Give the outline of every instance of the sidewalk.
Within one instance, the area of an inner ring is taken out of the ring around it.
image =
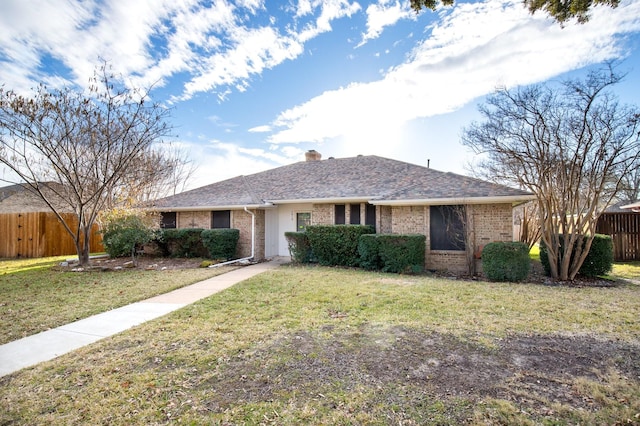
[[[285,263],[285,259],[277,258],[271,261],[247,266],[152,298],[103,313],[9,343],[0,346],[0,377],[54,358],[104,338],[121,332],[135,326],[162,316],[227,288],[235,284]]]

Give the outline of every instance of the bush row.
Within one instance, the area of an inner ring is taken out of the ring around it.
[[[613,245],[611,236],[606,235],[596,234],[593,240],[588,254],[579,271],[579,274],[586,277],[594,277],[606,274],[611,271],[614,262]],[[551,270],[549,262],[547,248],[543,241],[540,244],[540,259],[546,274],[549,275]],[[562,234],[558,236],[560,243],[560,248],[561,254],[564,250],[564,239]],[[571,262],[575,253],[575,248],[580,241],[576,241],[572,255]],[[581,244],[585,244],[588,237],[585,236]]]
[[[212,229],[190,228],[188,229],[166,229],[159,231],[155,240],[154,240],[163,256],[178,257],[201,257],[215,259],[226,260],[234,258],[239,238],[239,229]]]
[[[375,234],[375,230],[372,226],[350,225],[313,225],[307,227],[306,232],[285,232],[288,243],[292,261],[299,263],[317,262],[326,266],[358,266],[371,270],[380,270],[385,272],[406,273],[417,273],[423,270],[425,252],[426,248],[426,237],[422,235],[389,235]]]

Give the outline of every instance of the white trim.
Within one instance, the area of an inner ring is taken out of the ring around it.
[[[154,206],[147,209],[149,210],[156,211],[165,212],[208,211],[240,210],[243,210],[243,208],[262,209],[276,207],[271,204],[257,204],[253,205],[234,205],[218,206],[220,205],[212,206],[201,206],[179,207],[168,207]]]
[[[267,202],[274,205],[289,204],[328,204],[326,203],[340,204],[356,202],[369,202],[379,197],[363,196],[361,197],[330,198],[318,198],[296,199],[274,200],[268,200]]]
[[[515,204],[529,201],[537,199],[535,195],[520,195],[518,196],[505,196],[483,197],[469,197],[447,198],[422,199],[402,200],[371,200],[370,203],[374,205],[393,206],[405,206],[428,205],[454,205],[458,204],[462,205],[471,204],[499,204],[510,203]]]

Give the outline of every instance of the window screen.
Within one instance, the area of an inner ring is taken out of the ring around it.
[[[465,232],[464,225],[465,219],[464,206],[430,206],[430,248],[433,250],[454,250],[458,251],[465,250]]]
[[[345,217],[346,219],[345,210],[346,210],[344,204],[338,204],[336,205],[335,206],[335,224],[345,224]]]
[[[166,229],[175,229],[176,227],[177,220],[177,216],[176,212],[161,212],[161,222],[160,224],[161,228]]]
[[[231,228],[230,221],[230,210],[223,211],[212,211],[212,229],[225,228]]]
[[[350,207],[350,224],[360,224],[360,204],[351,204]]]
[[[376,209],[375,205],[369,204],[367,202],[366,206],[365,217],[365,224],[375,226],[376,224]]]

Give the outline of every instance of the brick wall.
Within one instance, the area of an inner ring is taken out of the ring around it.
[[[198,211],[196,212],[178,212],[176,220],[176,227],[180,229],[189,228],[194,228],[211,229],[211,211]]]
[[[240,230],[240,235],[238,243],[238,247],[236,255],[240,258],[251,256],[252,232],[252,215],[242,210],[232,210],[231,227]],[[257,261],[265,258],[264,248],[265,248],[265,210],[250,210],[255,216],[255,249],[254,257]]]
[[[440,251],[430,250],[429,214],[430,206],[393,206],[391,210],[391,233],[400,234],[409,234],[414,233],[426,235],[426,245],[425,268],[435,270],[448,270],[458,272],[467,272],[467,266],[466,252],[461,251]],[[512,217],[512,209],[511,204],[493,204],[489,205],[476,205],[468,206],[469,219],[473,226],[474,247],[479,250],[488,243],[494,241],[512,241],[513,236]],[[381,224],[389,220],[386,213],[381,213]],[[478,260],[475,267],[480,270],[481,266]],[[380,232],[388,233],[387,228]]]
[[[333,225],[335,222],[335,211],[334,204],[313,204],[312,211],[312,225]]]
[[[242,210],[231,210],[231,228],[238,229],[240,233],[236,255],[238,258],[242,258],[251,256],[251,244],[252,234],[251,229],[252,216],[248,213]],[[197,212],[177,212],[177,228],[196,228],[211,229],[211,211],[199,211]],[[254,257],[258,260],[264,259],[265,255],[265,210],[251,210],[255,215],[255,238]]]

